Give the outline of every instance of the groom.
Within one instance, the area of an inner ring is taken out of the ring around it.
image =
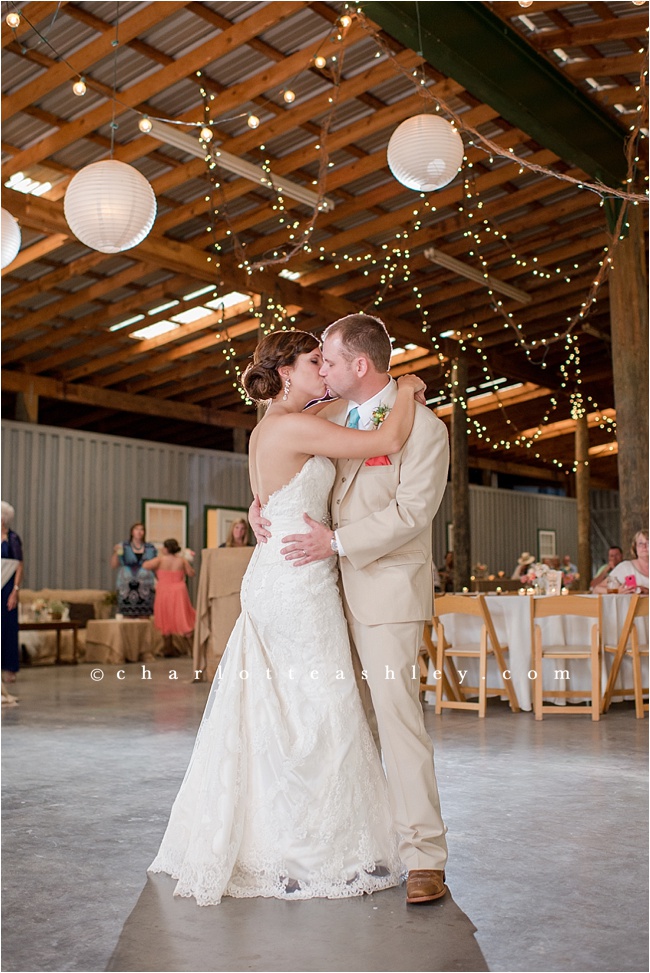
[[[367,460],[339,460],[330,502],[333,531],[305,515],[310,533],[285,537],[283,555],[299,566],[330,557],[338,557],[344,606],[353,648],[363,671],[357,670],[362,697],[370,690],[386,772],[394,824],[400,836],[400,857],[408,868],[407,893],[408,903],[425,902],[445,896],[444,871],[447,855],[444,824],[441,817],[431,741],[425,729],[419,694],[418,656],[424,625],[432,616],[432,576],[431,525],[446,487],[449,456],[446,426],[428,408],[417,405],[412,432],[400,453]],[[392,344],[381,320],[362,313],[349,315],[331,324],[323,334],[323,364],[320,373],[338,399],[319,414],[336,422],[367,431],[375,430],[395,402],[397,384],[388,376]],[[259,539],[269,536],[254,504],[250,519]]]

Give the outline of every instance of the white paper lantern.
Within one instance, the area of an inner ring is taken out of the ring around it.
[[[90,164],[78,172],[69,183],[64,200],[64,213],[71,230],[80,241],[92,249],[106,253],[118,253],[129,249],[140,243],[150,232],[156,216],[156,199],[152,187],[144,176],[134,167],[116,160],[106,160]]]
[[[394,177],[405,186],[416,191],[427,191],[439,189],[451,182],[461,167],[464,153],[463,141],[457,130],[445,119],[437,115],[419,114],[404,121],[394,131],[389,141],[387,152],[388,164]]]
[[[16,257],[20,249],[21,243],[21,233],[20,228],[16,220],[6,209],[2,208],[1,227],[1,268],[3,269],[11,264]]]

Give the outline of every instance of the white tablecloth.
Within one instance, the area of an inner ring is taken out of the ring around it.
[[[532,694],[534,683],[529,596],[507,595],[486,595],[486,600],[499,640],[510,649],[506,659],[521,710],[532,710]],[[590,694],[590,661],[546,659],[544,663],[542,678],[545,690],[585,689],[585,700]],[[573,616],[559,616],[539,619],[544,643],[557,645],[588,644],[592,619]],[[630,604],[630,594],[603,595],[603,643],[615,647]],[[479,643],[481,619],[469,616],[450,615],[443,618],[447,642]],[[462,683],[474,686],[478,684],[478,660],[460,658],[457,665],[458,670],[468,670]],[[488,687],[503,686],[503,680],[494,657],[488,657]],[[624,657],[616,687],[632,686],[631,660]],[[648,644],[648,618],[636,620],[640,644]],[[613,656],[605,652],[602,673],[602,687],[604,691]],[[643,684],[648,685],[648,659],[642,659]],[[433,674],[435,667],[432,663],[429,668],[429,681],[435,683]],[[435,702],[435,694],[430,692],[425,695],[426,702]],[[596,595],[568,595],[569,598],[596,598]],[[570,677],[566,679],[557,674],[567,669]],[[435,630],[432,634],[435,643]]]

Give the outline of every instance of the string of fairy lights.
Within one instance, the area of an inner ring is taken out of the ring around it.
[[[569,284],[585,269],[570,257],[544,267],[538,258],[521,251],[486,210],[477,184],[476,165],[493,165],[496,156],[518,165],[519,174],[529,171],[598,194],[603,201],[611,197],[623,201],[612,238],[599,261],[587,295],[563,328],[556,327],[552,335],[527,339],[525,326],[514,311],[509,311],[491,287],[486,285],[489,308],[513,334],[514,342],[530,363],[545,369],[548,349],[553,343],[564,343],[565,359],[560,366],[562,395],[569,397],[572,418],[579,418],[590,408],[600,429],[615,430],[615,423],[582,388],[578,326],[584,322],[613,263],[616,246],[627,229],[626,206],[647,201],[647,196],[630,190],[638,181],[643,116],[648,104],[648,66],[644,64],[638,86],[639,102],[626,144],[628,168],[625,191],[584,181],[535,163],[482,134],[448,104],[431,86],[423,68],[407,69],[357,4],[347,3],[305,70],[317,70],[331,85],[331,93],[316,145],[318,172],[312,180],[317,200],[309,217],[301,220],[291,216],[283,192],[276,189],[270,211],[277,217],[278,229],[287,232],[287,241],[259,259],[249,256],[237,230],[237,218],[230,216],[225,183],[214,143],[224,123],[244,118],[251,131],[261,127],[265,106],[277,113],[277,100],[257,101],[255,111],[212,115],[219,102],[198,70],[195,75],[203,102],[203,118],[191,121],[156,116],[123,106],[138,115],[138,126],[143,135],[151,132],[154,120],[198,130],[212,192],[204,198],[210,207],[211,217],[207,229],[212,241],[207,259],[217,266],[226,242],[231,245],[240,265],[250,276],[272,264],[289,264],[300,256],[325,268],[325,274],[335,276],[340,270],[355,269],[374,289],[363,310],[378,311],[399,281],[401,293],[407,294],[420,320],[421,332],[444,368],[445,389],[464,407],[475,435],[493,449],[531,449],[536,459],[563,468],[561,461],[547,459],[535,449],[561,399],[553,394],[534,434],[525,437],[518,429],[496,387],[493,391],[511,438],[492,437],[487,426],[469,412],[467,398],[452,387],[451,364],[444,354],[426,295],[413,275],[413,261],[424,235],[437,224],[435,199],[422,192],[406,220],[400,211],[393,240],[373,249],[363,243],[346,247],[343,252],[311,241],[321,215],[327,175],[333,166],[329,158],[328,137],[335,117],[342,78],[344,41],[355,20],[378,46],[375,57],[390,60],[398,72],[407,77],[425,103],[451,120],[467,139],[464,163],[467,173],[456,209],[463,222],[467,256],[478,263],[486,281],[494,261],[495,244],[500,251],[495,261],[502,265],[505,258],[537,282],[558,280]],[[276,297],[266,294],[257,303],[251,300],[250,309],[262,332],[295,326],[296,320]],[[486,383],[494,381],[478,320],[469,326],[452,332],[461,352],[475,355]],[[241,372],[236,349],[226,329],[220,328],[217,335],[225,344],[222,350],[225,372],[244,401],[248,402],[239,382]],[[299,96],[301,71],[277,95],[289,110]],[[82,97],[93,80],[78,75],[72,85],[74,96]],[[272,161],[262,140],[259,147],[262,171],[271,174]],[[15,31],[24,15],[15,10],[7,14],[6,22]],[[36,35],[52,49],[57,59],[73,67],[31,23]],[[113,98],[120,103],[114,85]]]

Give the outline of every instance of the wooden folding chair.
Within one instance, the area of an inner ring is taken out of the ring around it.
[[[614,655],[603,700],[602,712],[608,712],[613,696],[634,695],[636,715],[637,719],[644,719],[644,712],[648,710],[648,703],[643,701],[644,694],[648,694],[648,687],[643,688],[641,670],[641,657],[649,658],[649,644],[639,644],[638,631],[634,621],[638,618],[649,618],[649,596],[633,595],[620,635],[617,646],[603,645],[603,652],[614,653]],[[633,686],[616,689],[614,687],[618,676],[622,661],[625,656],[632,658]]]
[[[536,673],[533,697],[535,720],[542,720],[544,713],[591,714],[594,721],[600,720],[601,636],[602,598],[554,596],[546,596],[541,598],[530,598],[533,668]],[[572,659],[589,661],[591,665],[591,703],[587,706],[567,703],[564,707],[543,703],[544,696],[567,699],[586,696],[585,690],[543,690],[543,659]],[[588,642],[574,645],[543,644],[541,627],[536,623],[540,618],[577,616],[594,619]]]
[[[425,624],[423,636],[423,643],[418,658],[420,670],[420,693],[423,694],[428,691],[435,692],[437,697],[438,693],[444,691],[448,698],[456,698],[459,702],[462,698],[460,691],[453,686],[445,671],[441,671],[441,679],[434,684],[429,683],[429,661],[436,667],[436,648],[431,637],[429,624]],[[436,627],[437,621],[434,615],[431,626]],[[439,594],[438,598],[443,597]]]
[[[436,599],[435,608],[435,617],[437,637],[437,668],[442,674],[450,661],[449,674],[450,690],[446,690],[446,700],[440,690],[436,696],[436,714],[441,713],[444,708],[454,709],[477,710],[480,719],[485,717],[487,695],[500,695],[506,691],[512,712],[519,712],[520,708],[513,685],[509,679],[503,678],[503,686],[491,688],[487,686],[487,664],[489,655],[493,653],[502,674],[507,668],[505,658],[506,646],[499,643],[484,595],[471,596],[446,594]],[[450,645],[446,639],[443,618],[450,614],[477,617],[482,623],[479,644],[456,641]],[[479,687],[461,687],[453,663],[454,658],[476,658],[479,662]],[[469,702],[466,697],[472,692],[478,693],[478,702]]]

